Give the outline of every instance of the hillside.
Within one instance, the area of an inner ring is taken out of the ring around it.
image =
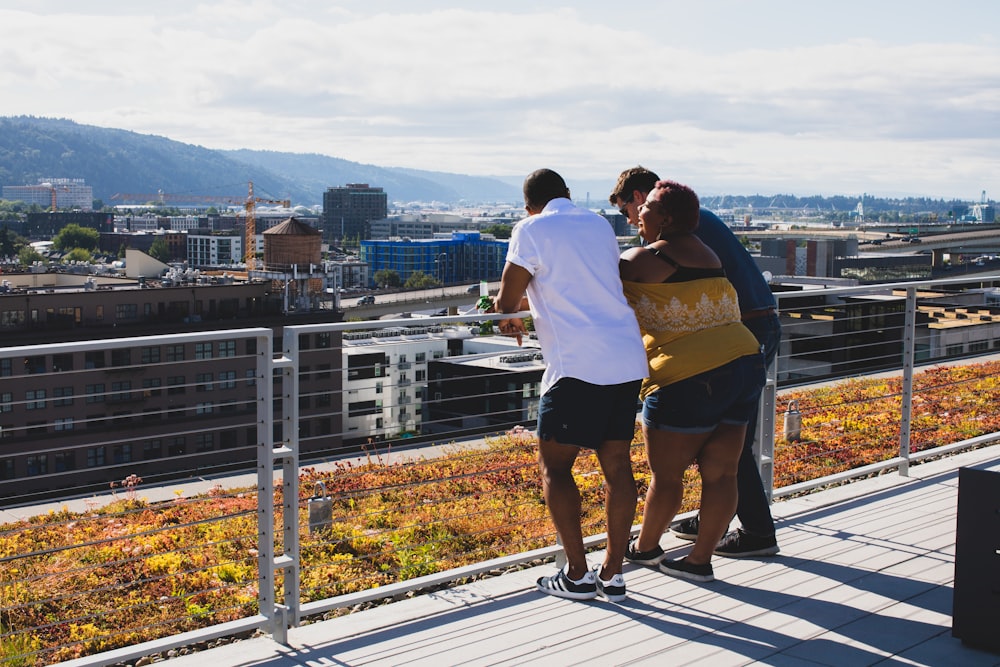
[[[520,189],[498,180],[442,173],[377,167],[315,154],[298,154],[248,150],[219,151],[151,135],[79,124],[70,120],[23,117],[0,117],[0,186],[34,184],[41,178],[83,178],[93,189],[95,198],[109,203],[114,193],[176,193],[238,197],[247,195],[247,181],[253,181],[258,196],[292,200],[293,205],[321,205],[323,191],[328,187],[360,182],[385,189],[391,201],[519,201]]]
[[[492,203],[497,202],[521,204],[521,177],[484,177],[362,164],[330,156],[244,149],[214,150],[152,135],[79,124],[69,120],[21,116],[0,118],[0,186],[34,184],[41,178],[83,178],[93,189],[95,198],[110,204],[114,193],[165,193],[246,197],[248,181],[253,181],[257,196],[291,200],[294,205],[320,205],[325,188],[360,182],[385,189],[390,202]],[[858,196],[797,196],[790,194],[705,196],[702,204],[713,209],[752,210],[757,215],[845,215],[856,210]],[[863,205],[867,214],[897,219],[901,216],[934,215],[943,218],[962,215],[969,209],[968,203],[916,197],[900,199],[866,198]],[[566,175],[574,197],[596,208],[608,208],[606,197],[614,185],[614,173],[605,181],[576,181]]]

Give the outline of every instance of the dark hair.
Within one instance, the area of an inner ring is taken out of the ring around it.
[[[609,198],[609,202],[616,207],[619,199],[626,199],[636,190],[647,192],[651,191],[660,179],[655,173],[641,166],[636,166],[622,172],[618,178],[616,185]]]
[[[558,198],[570,198],[570,192],[563,178],[553,170],[543,168],[533,172],[524,180],[523,193],[526,206],[532,209],[541,209],[553,199]]]
[[[660,180],[655,183],[655,187],[651,190],[647,200],[657,202],[666,216],[670,216],[672,220],[671,229],[687,232],[692,232],[697,228],[700,214],[700,203],[697,195],[690,187],[671,180]]]

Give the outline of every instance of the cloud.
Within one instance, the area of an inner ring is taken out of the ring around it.
[[[257,2],[179,0],[158,8],[110,3],[13,3],[14,9],[0,9],[0,24],[14,27],[0,45],[1,114],[69,117],[79,122],[156,134],[213,148],[245,148],[321,153],[365,163],[477,174],[524,174],[543,164],[586,178],[603,178],[639,161],[662,172],[673,167],[705,187],[798,193],[891,190],[955,196],[984,189],[997,170],[1000,145],[994,122],[1000,107],[1000,47],[990,34],[976,35],[964,8],[937,18],[936,31],[922,31],[919,13],[933,6],[920,1],[889,4],[908,11],[890,12],[881,6],[851,20],[852,2],[833,10],[774,1],[757,10],[748,3],[725,1],[723,17],[711,24],[699,16],[708,9],[668,0],[630,5],[630,18],[642,9],[649,20],[623,20],[603,3],[581,2],[569,7],[515,1],[489,10],[470,10],[451,3]],[[996,18],[997,9],[979,9]]]

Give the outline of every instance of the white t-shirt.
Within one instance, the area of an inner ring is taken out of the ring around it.
[[[541,382],[542,394],[562,377],[570,377],[594,384],[609,385],[645,378],[648,373],[647,360],[636,318],[624,295],[619,273],[619,249],[613,229],[606,219],[588,210],[576,207],[568,198],[558,198],[549,202],[542,212],[518,222],[513,229],[506,260],[527,270],[532,276],[527,288],[530,310],[547,367]]]

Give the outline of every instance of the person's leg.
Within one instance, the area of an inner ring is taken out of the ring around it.
[[[721,423],[712,433],[698,454],[698,462],[702,485],[699,530],[692,550],[685,559],[691,564],[709,564],[714,550],[727,530],[736,508],[737,500],[737,469],[744,435],[745,427]]]
[[[759,408],[751,414],[740,458],[737,477],[738,487],[738,499],[736,514],[744,531],[757,536],[767,537],[775,535],[775,529],[766,492],[764,490],[757,461],[753,451],[759,416]],[[761,345],[764,358],[765,367],[769,368],[777,356],[781,336],[780,321],[776,315],[770,317],[751,320],[745,323]]]
[[[775,528],[768,501],[763,485],[756,457],[753,451],[757,427],[759,412],[755,411],[750,418],[745,435],[738,465],[737,478],[738,501],[735,512],[743,529],[752,534],[760,536],[771,536],[775,534]]]
[[[544,497],[549,513],[561,542],[568,562],[567,575],[574,580],[579,580],[588,572],[580,520],[581,512],[581,497],[571,470],[580,449],[576,446],[561,444],[551,439],[540,439],[538,458]]]
[[[605,477],[607,489],[606,504],[607,530],[607,545],[605,557],[599,574],[602,580],[608,580],[615,574],[621,573],[623,561],[635,515],[637,499],[637,492],[630,459],[630,443],[626,441],[605,441],[597,451],[597,456]]]
[[[634,549],[639,552],[652,550],[658,545],[663,533],[681,506],[683,498],[683,476],[686,469],[695,459],[708,434],[686,434],[655,429],[644,425],[643,430],[651,476],[645,500],[642,526]]]

